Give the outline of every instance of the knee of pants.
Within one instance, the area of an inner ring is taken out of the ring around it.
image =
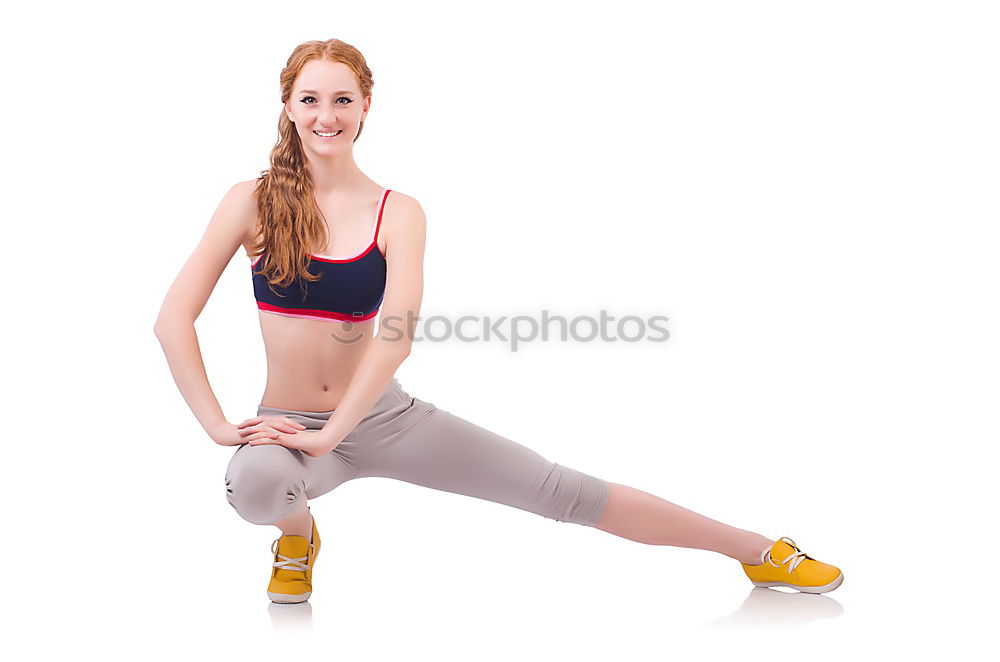
[[[297,468],[297,464],[289,449],[276,445],[264,445],[256,446],[244,445],[235,453],[227,469],[225,478],[228,502],[243,519],[255,524],[272,524],[295,513],[305,493],[305,484]]]
[[[539,492],[540,499],[535,512],[551,519],[593,527],[600,519],[607,505],[610,495],[610,485],[604,480],[556,463],[551,463],[551,467],[544,473]]]

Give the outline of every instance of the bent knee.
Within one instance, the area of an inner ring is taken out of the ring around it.
[[[233,456],[225,476],[227,500],[242,518],[254,524],[272,524],[293,514],[305,493],[305,482],[289,449],[275,445],[246,446],[241,447]]]

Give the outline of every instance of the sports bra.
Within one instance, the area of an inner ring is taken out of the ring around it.
[[[371,243],[358,255],[348,258],[339,258],[318,254],[310,254],[309,271],[320,275],[320,279],[305,286],[297,279],[288,287],[273,286],[273,292],[262,272],[253,270],[266,250],[251,263],[253,286],[258,309],[266,312],[293,317],[333,321],[365,321],[374,317],[382,304],[386,281],[386,261],[377,241],[385,201],[390,190],[384,188],[378,205]]]

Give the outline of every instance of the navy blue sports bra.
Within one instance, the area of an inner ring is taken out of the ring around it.
[[[333,321],[348,320],[358,322],[371,319],[377,314],[383,299],[386,281],[386,262],[377,241],[385,201],[390,190],[384,188],[378,205],[371,243],[358,255],[348,258],[334,258],[326,255],[310,254],[309,272],[320,274],[320,280],[306,283],[305,289],[297,279],[288,287],[273,286],[278,295],[269,286],[267,279],[262,273],[253,269],[263,257],[263,253],[251,263],[253,286],[258,309],[267,312],[286,316]]]

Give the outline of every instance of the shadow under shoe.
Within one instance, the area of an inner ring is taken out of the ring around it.
[[[275,555],[270,581],[267,590],[267,595],[272,602],[287,604],[305,602],[312,594],[312,570],[320,549],[321,543],[314,517],[312,524],[311,540],[293,535],[284,535],[272,542],[272,551]]]
[[[784,586],[808,593],[823,593],[834,590],[842,583],[844,576],[840,569],[835,566],[818,561],[802,552],[791,538],[781,537],[763,554],[763,563],[758,565],[741,564],[746,574],[755,586],[760,587]]]

